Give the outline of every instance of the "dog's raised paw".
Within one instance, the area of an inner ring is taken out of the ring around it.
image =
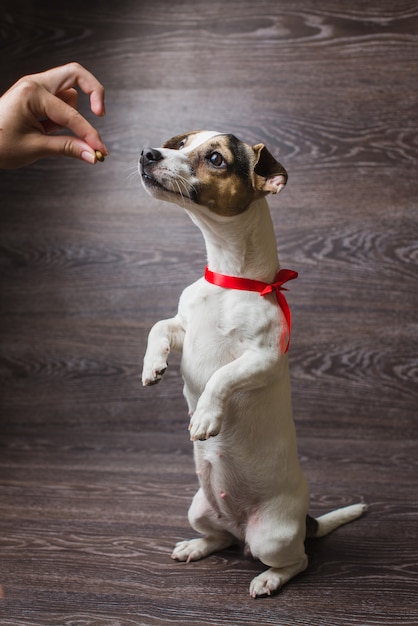
[[[145,367],[142,376],[142,382],[143,386],[151,386],[156,384],[160,382],[163,376],[167,369],[167,364],[159,369],[154,368],[147,372]]]
[[[151,386],[157,384],[162,378],[167,368],[163,368],[163,369],[156,372],[155,373],[154,377],[148,384],[148,386]]]
[[[148,346],[143,361],[142,382],[143,386],[149,386],[157,384],[162,378],[167,369],[167,362],[170,351],[170,345],[168,339],[156,337],[156,338],[148,340]]]
[[[204,441],[219,434],[221,425],[219,420],[215,420],[205,419],[201,420],[197,419],[193,416],[190,422],[189,428],[190,436],[190,440],[194,442],[199,440],[200,441]]]
[[[219,434],[222,423],[222,408],[212,399],[208,402],[203,400],[203,395],[199,401],[197,408],[191,416],[189,427],[190,437],[191,441],[204,441]]]

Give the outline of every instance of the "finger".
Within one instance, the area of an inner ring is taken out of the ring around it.
[[[43,112],[47,119],[60,127],[69,129],[77,136],[85,141],[89,146],[95,150],[100,150],[104,155],[108,154],[107,148],[102,141],[99,134],[93,126],[75,109],[57,97],[53,95],[44,89],[41,96]]]
[[[83,92],[90,96],[90,103],[92,111],[97,115],[101,116],[105,114],[104,97],[104,87],[91,73],[78,63],[71,63],[51,69],[41,73],[35,74],[31,77],[54,94],[78,85]]]
[[[102,86],[101,89],[96,89],[90,93],[85,91],[85,93],[89,93],[90,97],[90,107],[93,113],[98,116],[105,116],[106,112],[104,100],[104,89]]]
[[[78,108],[78,93],[76,89],[74,88],[70,88],[57,93],[56,97],[60,98],[61,100],[73,108],[76,109]]]
[[[77,110],[78,98],[78,93],[76,89],[72,88],[71,89],[65,90],[56,94],[56,97],[60,99],[67,104],[73,108]],[[47,119],[40,121],[44,132],[48,134],[49,133],[59,131],[63,127],[51,120]]]

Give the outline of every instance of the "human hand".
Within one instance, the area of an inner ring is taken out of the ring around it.
[[[16,82],[0,99],[0,168],[11,169],[27,165],[43,157],[52,156],[68,156],[80,159],[92,164],[97,161],[96,149],[106,156],[108,152],[97,131],[77,110],[78,93],[74,86],[80,87],[81,91],[89,95],[91,109],[96,116],[105,115],[104,98],[104,88],[93,75],[77,63],[70,63],[41,73],[25,76]],[[64,129],[72,131],[72,135],[49,134]]]

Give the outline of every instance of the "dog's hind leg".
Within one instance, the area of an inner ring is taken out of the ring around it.
[[[190,507],[188,516],[190,524],[197,532],[202,533],[203,537],[177,543],[172,554],[172,558],[176,560],[189,562],[199,560],[215,552],[225,549],[237,541],[235,537],[227,531],[223,529],[219,521],[216,513],[208,501],[202,489],[199,489],[194,498]]]
[[[277,591],[292,578],[301,572],[305,570],[308,564],[308,560],[305,554],[300,560],[287,566],[278,568],[271,568],[265,571],[253,579],[250,585],[250,595],[254,598],[262,596],[268,596]]]
[[[246,541],[252,555],[270,568],[253,579],[250,586],[250,595],[254,598],[269,595],[277,591],[292,578],[306,569],[308,562],[304,546],[305,528],[304,519],[300,516],[286,515],[283,510],[281,516],[272,510],[269,515],[255,514],[248,522],[246,536]]]

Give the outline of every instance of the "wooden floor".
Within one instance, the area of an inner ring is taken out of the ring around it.
[[[5,626],[155,626],[240,625],[333,626],[418,624],[418,425],[417,237],[418,229],[418,106],[417,102],[418,2],[411,0],[352,0],[169,1],[69,2],[3,0],[0,4],[1,91],[21,75],[72,60],[83,62],[107,87],[107,118],[96,123],[112,155],[94,168],[78,162],[47,160],[16,172],[0,172],[1,319],[0,526],[0,623]],[[180,290],[202,274],[206,256],[200,234],[179,208],[149,200],[141,188],[135,166],[142,145],[158,146],[171,135],[198,128],[225,130],[253,143],[263,141],[289,170],[289,186],[271,205],[282,264],[301,273],[289,296],[295,321],[290,358],[301,461],[311,484],[313,514],[362,500],[370,504],[367,516],[324,539],[306,544],[311,566],[273,598],[254,601],[248,595],[249,580],[264,568],[235,548],[189,565],[172,562],[169,555],[175,541],[193,536],[186,511],[196,488],[178,358],[173,358],[162,385],[142,390],[138,380],[148,330],[156,320],[174,314]]]

